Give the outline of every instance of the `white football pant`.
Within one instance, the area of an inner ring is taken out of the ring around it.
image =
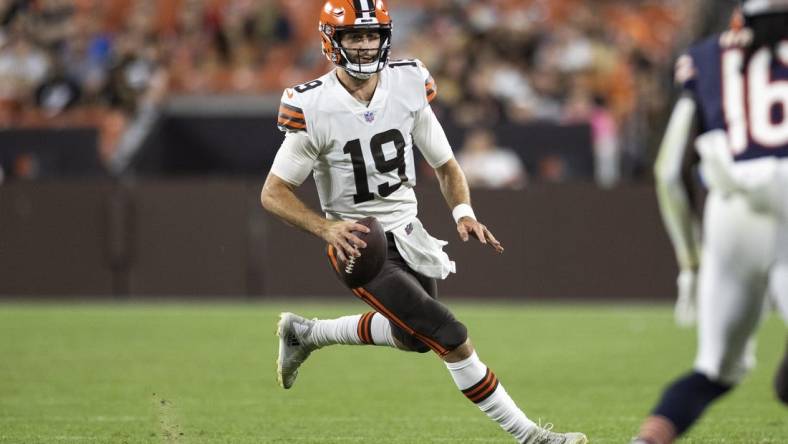
[[[738,383],[755,364],[755,347],[754,334],[765,311],[767,288],[771,292],[775,303],[784,320],[788,321],[788,220],[785,216],[787,207],[788,189],[783,187],[788,181],[788,158],[780,161],[779,173],[771,178],[778,191],[769,195],[765,206],[763,196],[755,196],[751,193],[726,193],[713,190],[709,193],[704,214],[704,238],[699,283],[698,314],[698,351],[694,366],[697,371],[718,382],[729,384]],[[751,162],[739,162],[734,168],[746,167]]]

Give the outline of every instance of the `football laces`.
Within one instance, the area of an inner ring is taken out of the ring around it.
[[[345,267],[345,273],[350,274],[352,273],[357,257],[351,255],[351,256],[347,263]]]

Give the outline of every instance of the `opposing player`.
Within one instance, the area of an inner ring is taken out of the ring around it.
[[[460,238],[466,242],[471,235],[500,253],[504,249],[487,228],[476,219],[470,204],[468,185],[429,103],[436,95],[435,82],[419,60],[388,60],[391,47],[391,19],[382,0],[328,0],[321,11],[319,23],[323,52],[337,67],[319,79],[285,90],[279,110],[278,125],[286,134],[260,196],[264,207],[287,222],[326,240],[330,254],[344,259],[359,252],[366,244],[351,232],[368,230],[353,221],[375,215],[387,232],[388,259],[381,273],[369,284],[351,291],[375,310],[367,313],[330,320],[308,320],[291,313],[282,313],[278,326],[279,343],[278,380],[284,389],[293,386],[299,367],[312,351],[331,344],[380,345],[416,352],[434,351],[445,363],[453,379],[463,394],[521,443],[586,444],[585,436],[578,433],[560,434],[534,424],[514,403],[494,373],[481,362],[467,336],[466,328],[436,298],[436,279],[445,279],[455,266],[441,249],[445,243],[430,236],[417,218],[413,146],[417,145],[428,162],[435,170],[444,196],[452,211]],[[308,209],[292,192],[312,172],[325,218]]]
[[[679,282],[681,298],[691,301],[695,269],[699,265],[698,290],[698,350],[693,370],[666,388],[660,401],[642,425],[639,435],[632,443],[664,444],[673,442],[693,424],[710,404],[738,384],[754,363],[753,337],[764,310],[766,290],[770,283],[779,309],[788,321],[788,136],[788,0],[749,0],[742,2],[744,24],[693,46],[677,63],[677,81],[683,85],[684,93],[675,106],[657,161],[656,170],[661,209],[682,270]],[[700,135],[694,140],[701,160],[701,172],[709,192],[704,212],[702,253],[698,254],[697,240],[694,236],[686,192],[681,186],[680,169],[694,123]],[[788,403],[788,361],[786,357],[775,378],[775,390],[782,403]]]

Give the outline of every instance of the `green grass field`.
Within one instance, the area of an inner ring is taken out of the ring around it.
[[[328,317],[365,311],[363,304],[325,304],[281,303],[240,305],[0,305],[0,443],[106,442],[111,443],[504,443],[513,442],[457,391],[444,366],[432,354],[410,354],[380,347],[333,347],[316,352],[303,368],[294,389],[284,391],[275,384],[276,339],[273,333],[278,313],[286,309],[310,316]],[[673,327],[670,307],[555,306],[449,303],[468,327],[482,359],[495,371],[511,395],[532,419],[555,423],[556,430],[579,430],[588,434],[592,443],[626,443],[668,380],[689,369],[694,352],[694,332]],[[775,401],[771,389],[771,376],[785,344],[785,326],[773,315],[759,332],[759,365],[740,388],[713,407],[684,441],[690,443],[788,443],[788,411]]]

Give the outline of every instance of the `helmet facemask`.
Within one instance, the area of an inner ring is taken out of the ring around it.
[[[323,37],[329,39],[331,43],[332,53],[327,54],[333,63],[344,69],[352,76],[359,79],[368,79],[374,74],[381,71],[387,65],[391,46],[391,25],[356,26],[328,29],[333,27],[323,25],[322,29]],[[341,41],[344,33],[368,30],[377,32],[379,36],[379,43],[377,49],[352,49],[343,47]]]

